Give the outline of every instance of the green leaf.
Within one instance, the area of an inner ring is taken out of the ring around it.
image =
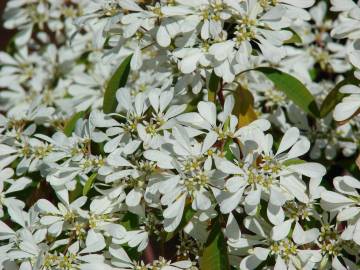
[[[77,120],[84,117],[85,113],[84,111],[80,111],[82,112],[75,113],[66,123],[64,127],[63,131],[66,136],[71,136],[73,131],[74,131],[76,124]]]
[[[340,88],[348,84],[357,84],[360,82],[353,76],[350,77],[340,82],[332,89],[323,102],[320,109],[320,117],[323,118],[327,116],[343,98],[346,95],[339,92]]]
[[[192,209],[191,204],[190,204],[185,207],[183,216],[181,221],[179,225],[174,232],[167,233],[166,238],[165,236],[165,241],[169,241],[170,240],[188,224],[193,217],[195,215],[196,211]]]
[[[226,159],[231,161],[235,159],[235,157],[232,152],[230,148],[230,146],[233,141],[233,139],[232,138],[228,138],[224,143],[222,149],[222,150],[225,154],[225,157]],[[228,117],[224,124],[224,131],[227,131],[229,129],[230,123],[230,117]]]
[[[192,112],[197,111],[197,106],[199,102],[203,100],[203,95],[199,94],[197,95],[191,96],[191,100],[187,105],[185,112]]]
[[[309,70],[309,74],[312,80],[315,81],[319,74],[319,71],[315,68],[313,68]]]
[[[106,113],[111,113],[115,112],[117,105],[116,95],[116,91],[120,88],[125,86],[130,72],[130,62],[132,57],[132,53],[122,62],[108,82],[107,87],[105,91],[103,103],[103,111]]]
[[[307,162],[301,159],[296,158],[294,159],[287,160],[283,162],[283,165],[287,166],[291,165],[302,164]]]
[[[285,93],[289,99],[293,101],[295,104],[307,113],[315,117],[319,117],[320,113],[317,105],[314,98],[310,92],[299,80],[292,76],[288,74],[270,67],[261,67],[253,69],[260,72],[261,72],[269,79],[274,83],[275,87]]]
[[[254,99],[252,93],[248,90],[244,88],[241,86],[239,86],[236,91],[235,94],[235,105],[232,113],[238,117],[238,128],[243,127],[249,124],[258,118],[254,109]]]
[[[72,202],[82,195],[83,186],[82,185],[80,182],[80,180],[78,176],[76,178],[76,185],[75,189],[69,192],[69,201]]]
[[[353,160],[355,159],[345,159],[343,160],[337,161],[338,166],[339,165],[349,173],[356,178],[360,179],[360,170],[355,161]]]
[[[284,40],[284,44],[289,44],[302,43],[302,39],[301,38],[294,30],[290,28],[286,28],[286,30],[290,31],[293,34],[291,38],[285,41]]]
[[[230,146],[233,141],[232,139],[228,139],[225,143],[224,146],[225,158],[228,160],[232,161],[236,159],[236,158],[231,151]]]
[[[226,241],[221,229],[220,225],[218,220],[216,220],[210,233],[207,242],[200,258],[200,270],[226,270],[230,269],[229,264]]]
[[[208,100],[215,103],[216,99],[216,95],[219,88],[221,78],[216,75],[214,71],[213,70],[210,76],[208,90]]]
[[[87,180],[83,188],[83,194],[85,197],[90,190],[96,178],[97,174],[96,172],[92,174]]]
[[[124,226],[126,230],[133,230],[137,228],[138,228],[139,224],[139,217],[136,215],[130,212],[127,212],[124,216],[120,224]]]

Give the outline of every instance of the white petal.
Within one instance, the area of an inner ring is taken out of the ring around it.
[[[116,258],[121,260],[123,261],[131,264],[132,262],[131,260],[123,248],[121,247],[113,248],[115,247],[110,246],[109,249],[110,254]]]
[[[174,167],[171,162],[172,160],[171,156],[166,153],[156,150],[146,150],[143,154],[146,159],[157,162],[159,167],[165,169],[170,169],[174,168]]]
[[[11,235],[16,233],[6,224],[2,221],[0,219],[0,238],[2,238],[4,234]]]
[[[284,222],[285,216],[284,212],[281,206],[275,205],[269,202],[268,204],[267,211],[267,216],[270,222],[275,225],[278,225]]]
[[[14,148],[10,146],[4,144],[0,144],[0,156],[3,156],[15,153],[17,152],[17,149]]]
[[[180,261],[172,263],[172,265],[177,267],[187,269],[187,268],[191,268],[192,264],[192,262],[190,261]]]
[[[344,221],[352,219],[354,217],[360,213],[360,207],[350,207],[345,209],[344,209],[340,211],[337,217],[338,220],[340,221]]]
[[[354,204],[354,201],[342,195],[335,192],[329,191],[323,191],[321,194],[321,204],[322,208],[328,211],[338,211],[348,205],[350,205]]]
[[[133,165],[131,163],[121,156],[122,149],[118,149],[113,152],[107,157],[107,161],[110,165],[115,166],[123,167],[124,166],[129,167],[133,167]]]
[[[102,128],[103,127],[110,127],[119,126],[119,123],[115,120],[110,117],[99,111],[92,111],[89,117],[89,119],[94,126]]]
[[[211,201],[210,200],[206,195],[204,191],[200,191],[195,193],[195,201],[196,209],[205,210],[209,209],[211,205]]]
[[[240,264],[240,269],[243,270],[251,270],[256,269],[256,267],[264,260],[259,259],[256,255],[249,255],[242,260]]]
[[[326,168],[322,165],[318,163],[311,162],[307,162],[307,163],[300,164],[296,164],[288,166],[287,168],[300,174],[303,175],[307,176],[311,178],[322,178],[326,173]]]
[[[132,71],[133,70],[137,70],[141,68],[143,62],[142,55],[140,48],[137,46],[135,50],[131,59],[131,63],[130,63]]]
[[[166,218],[173,218],[181,213],[182,215],[185,204],[186,194],[185,192],[180,198],[176,199],[174,203],[173,203],[164,210],[163,215]]]
[[[272,240],[277,241],[284,239],[289,233],[293,222],[293,220],[288,220],[279,225],[274,226],[271,232],[271,236]]]
[[[356,223],[353,237],[353,241],[358,245],[360,245],[360,222],[359,219]]]
[[[344,94],[360,94],[360,88],[354,85],[346,85],[342,87],[341,87],[339,91]]]
[[[216,59],[216,60],[221,61],[225,60],[228,56],[233,50],[234,42],[229,40],[228,41],[212,44],[209,49],[210,54],[214,55]]]
[[[220,211],[225,214],[229,213],[235,209],[241,201],[243,192],[244,192],[244,187],[242,188],[240,188],[237,192],[232,194],[230,193],[225,194],[224,198],[222,198],[222,200],[220,203]]]
[[[270,199],[269,201],[274,205],[281,206],[285,204],[287,198],[286,197],[283,190],[274,186],[270,188]]]
[[[127,205],[132,207],[136,206],[140,204],[140,201],[142,197],[142,193],[141,192],[134,189],[132,189],[126,197],[126,203]]]
[[[310,142],[309,140],[304,138],[304,139],[299,140],[297,143],[295,143],[288,153],[286,157],[288,159],[292,159],[303,155],[309,151],[310,147]]]
[[[301,8],[308,8],[314,5],[315,1],[316,0],[281,0],[280,2],[288,4]]]
[[[317,228],[311,229],[307,231],[304,231],[298,222],[296,222],[292,237],[293,237],[294,242],[300,245],[302,245],[310,243],[314,241],[315,241],[319,234],[319,230]]]
[[[282,258],[281,256],[277,256],[276,258],[276,262],[274,268],[274,270],[287,270],[288,268],[286,264]]]
[[[161,47],[168,47],[170,45],[171,41],[171,39],[165,27],[166,26],[160,25],[158,30],[156,34],[156,39],[158,43]]]
[[[263,261],[267,258],[270,252],[270,250],[265,248],[257,247],[254,248],[254,253],[256,257]]]
[[[6,168],[0,171],[1,179],[3,180],[11,178],[14,174],[14,170],[11,168]],[[0,189],[0,193],[1,191],[3,189]]]
[[[206,136],[203,143],[202,148],[202,153],[204,153],[208,150],[214,145],[218,138],[218,134],[217,133],[213,131],[209,131],[209,132]]]
[[[197,107],[199,112],[201,116],[209,122],[212,127],[216,126],[216,118],[217,116],[216,111],[216,107],[214,103],[212,102],[208,102],[200,101]]]
[[[44,225],[49,225],[53,224],[62,220],[62,217],[56,216],[45,216],[40,219],[40,223]]]
[[[144,10],[135,2],[131,0],[121,0],[119,1],[118,1],[120,6],[124,9],[127,10],[131,11],[135,11],[140,12]]]
[[[8,205],[8,213],[10,216],[11,220],[22,226],[24,228],[26,227],[25,220],[25,215],[22,209],[21,209],[15,205]]]
[[[225,186],[228,191],[233,193],[238,191],[240,188],[246,184],[245,180],[238,176],[235,176],[230,178],[226,181]]]
[[[218,165],[219,166],[218,169],[225,173],[232,174],[239,174],[243,175],[244,173],[242,169],[238,166],[227,160],[221,160]]]
[[[245,203],[248,205],[257,206],[260,202],[261,194],[261,190],[259,189],[255,190],[253,190],[249,192],[245,199]]]
[[[228,217],[227,223],[226,226],[226,234],[227,238],[231,241],[236,241],[240,239],[241,237],[241,232],[238,224],[234,216],[230,213]]]
[[[179,68],[184,74],[188,74],[193,72],[196,68],[199,60],[202,56],[203,55],[199,52],[187,56],[180,61],[179,64]]]
[[[11,187],[7,189],[6,193],[16,192],[22,190],[28,186],[32,181],[28,178],[24,177],[22,177],[18,179],[11,185]]]
[[[355,100],[355,101],[344,102],[337,104],[334,110],[334,119],[337,121],[342,121],[346,120],[352,116],[359,108],[360,106],[360,102]]]
[[[280,184],[281,182],[281,186],[285,187],[288,192],[297,198],[300,202],[307,203],[309,202],[309,199],[306,193],[306,186],[304,182],[296,175],[293,174],[282,177],[281,176]]]
[[[105,248],[106,244],[105,245],[105,240],[102,234],[100,233],[95,232],[93,229],[90,229],[87,234],[86,243],[86,248],[82,250],[79,254],[86,253],[91,253],[99,251]]]
[[[104,270],[113,270],[114,268],[104,263],[100,263],[96,262],[98,263],[81,264],[80,266],[80,270],[97,270],[101,269]]]
[[[180,216],[180,214],[175,217],[171,219],[165,219],[164,222],[164,230],[167,232],[172,232],[177,228],[181,221],[182,217],[182,212]]]
[[[49,201],[44,199],[41,199],[36,203],[40,210],[46,213],[59,214],[61,214],[59,210],[50,202]]]
[[[335,192],[329,191],[323,191],[321,195],[321,199],[328,202],[340,204],[352,204],[355,202],[347,197]]]
[[[295,127],[291,127],[293,128],[288,129],[284,135],[280,143],[278,150],[276,154],[277,155],[285,151],[295,144],[295,143],[298,139],[300,135],[299,129]]]
[[[346,175],[342,177],[345,183],[349,186],[356,189],[360,189],[360,181],[355,178],[351,176],[346,176]]]

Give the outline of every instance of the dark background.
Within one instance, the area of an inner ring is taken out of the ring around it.
[[[1,52],[6,46],[8,42],[11,38],[13,34],[13,31],[11,31],[7,30],[2,27],[3,24],[2,15],[7,2],[7,0],[0,0],[0,18],[1,16],[0,25],[0,48]]]

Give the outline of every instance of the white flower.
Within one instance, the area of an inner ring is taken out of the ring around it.
[[[4,207],[9,207],[9,205],[17,207],[21,209],[25,207],[25,203],[20,200],[16,199],[16,197],[9,197],[10,194],[16,192],[20,191],[24,189],[28,186],[30,185],[31,181],[30,179],[26,177],[22,177],[16,180],[10,179],[13,175],[14,173],[12,169],[10,168],[6,168],[0,171],[1,178],[0,183],[0,217],[4,217]],[[6,185],[11,185],[5,189],[7,190],[4,190]]]
[[[159,260],[154,260],[153,262],[146,265],[142,261],[140,262],[132,261],[128,255],[123,248],[113,247],[109,248],[110,253],[113,257],[112,264],[123,269],[136,269],[140,268],[145,269],[151,269],[155,268],[161,270],[168,270],[191,269],[193,264],[190,260],[186,260],[174,262],[168,261],[160,256]]]
[[[275,256],[275,262],[274,269],[294,269],[298,268],[309,269],[313,269],[315,263],[321,261],[321,256],[318,251],[309,249],[307,250],[302,250],[301,246],[311,243],[315,241],[319,233],[317,229],[306,230],[305,232],[299,223],[295,223],[292,233],[291,230],[293,222],[292,220],[287,220],[272,228],[263,221],[248,216],[244,221],[244,226],[257,236],[253,237],[250,235],[239,236],[228,241],[230,247],[237,248],[247,248],[251,247],[250,252],[251,254],[247,256],[241,261],[240,266],[241,269],[254,269],[262,262],[266,260],[271,256]],[[233,227],[232,236],[236,231],[235,227]]]
[[[191,198],[191,205],[194,210],[208,210],[211,206],[211,194],[214,190],[222,187],[223,183],[224,174],[217,170],[212,170],[212,161],[210,157],[207,157],[208,151],[213,143],[201,145],[191,138],[183,127],[177,126],[173,128],[173,153],[162,153],[159,151],[149,150],[144,153],[145,157],[150,160],[155,161],[163,168],[175,169],[178,174],[168,173],[164,174],[164,180],[158,184],[158,191],[162,194],[161,201],[162,205],[167,205],[167,209],[163,213],[165,220],[165,231],[174,231],[180,222],[187,198]]]
[[[352,1],[348,0],[341,1],[337,0],[331,0],[332,5],[331,10],[338,12],[345,12],[339,16],[339,24],[331,31],[331,35],[337,38],[343,38],[348,37],[351,39],[356,39],[360,38],[360,33],[357,25],[360,19],[359,15],[360,7]]]
[[[244,146],[243,151],[244,158],[241,158],[239,150],[235,147],[231,148],[234,155],[237,159],[234,163],[224,159],[216,163],[217,167],[223,172],[232,175],[225,183],[226,191],[219,195],[218,199],[220,204],[220,208],[223,213],[228,213],[236,208],[245,194],[245,199],[243,203],[248,214],[252,215],[256,213],[260,200],[264,196],[263,192],[267,194],[265,199],[269,202],[267,208],[267,215],[272,223],[277,224],[283,221],[285,216],[282,207],[286,201],[295,198],[301,202],[308,203],[309,199],[306,193],[307,186],[301,177],[303,175],[312,178],[320,178],[325,174],[326,170],[322,165],[315,163],[301,163],[291,165],[291,161],[304,154],[309,150],[310,144],[308,140],[300,137],[298,128],[291,128],[284,134],[277,151],[274,156],[272,149],[273,140],[271,135],[265,135],[259,130],[255,132],[253,137],[247,141],[243,141]],[[285,153],[288,149],[289,153]]]
[[[323,191],[321,194],[321,205],[325,210],[337,213],[337,221],[349,221],[348,226],[343,233],[343,237],[347,240],[351,239],[359,245],[360,241],[359,233],[360,227],[360,213],[359,198],[360,196],[357,190],[360,188],[360,181],[350,176],[343,176],[334,178],[334,185],[337,192],[329,191]]]
[[[84,216],[85,212],[79,208],[86,203],[86,197],[81,197],[70,204],[65,201],[65,204],[61,203],[58,204],[58,208],[56,207],[50,202],[44,199],[40,199],[37,203],[37,207],[40,209],[42,216],[40,220],[41,224],[46,226],[50,235],[58,236],[61,234],[65,222],[70,223],[74,223],[79,216]]]
[[[180,105],[170,105],[170,104],[174,97],[173,91],[162,91],[159,89],[155,89],[149,93],[149,101],[154,112],[153,115],[149,121],[143,121],[137,124],[137,130],[139,137],[143,142],[144,148],[157,148],[164,143],[163,136],[164,131],[173,127],[177,123],[175,119],[177,115],[181,114],[186,108],[186,104]]]
[[[144,230],[135,230],[133,231],[128,231],[124,234],[123,238],[118,238],[114,237],[111,241],[115,244],[122,244],[126,243],[131,247],[137,247],[137,251],[141,252],[142,251],[147,247],[149,240],[149,233]]]
[[[203,260],[215,243],[234,269],[357,269],[360,261],[360,182],[351,176],[360,159],[354,160],[359,152],[360,120],[355,115],[360,112],[360,90],[351,73],[360,80],[360,6],[355,0],[160,0],[8,0],[5,7],[3,27],[14,30],[14,39],[5,42],[0,60],[0,269],[9,270],[126,270],[196,270],[204,267]],[[281,71],[294,76],[309,89],[305,103],[312,98],[322,117],[310,116],[303,108],[302,91],[283,79]],[[116,105],[110,113],[106,105],[110,95]],[[331,186],[323,178],[327,171],[334,180]],[[243,103],[252,103],[248,120]],[[334,104],[342,94],[342,102]],[[334,112],[323,115],[335,107]],[[167,260],[176,257],[181,261]]]
[[[85,73],[84,70],[75,71],[72,75],[73,79],[73,83],[68,87],[68,92],[72,97],[71,101],[76,111],[84,111],[91,107],[95,109],[100,108],[103,102],[103,96],[104,88],[109,77],[111,73],[111,66],[99,62],[95,63],[93,69],[89,72]]]

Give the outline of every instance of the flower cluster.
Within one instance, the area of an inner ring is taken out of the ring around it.
[[[2,26],[15,34],[0,55],[0,270],[128,270],[335,269],[358,269],[360,262],[360,117],[360,5],[352,0],[28,0],[7,0]]]

